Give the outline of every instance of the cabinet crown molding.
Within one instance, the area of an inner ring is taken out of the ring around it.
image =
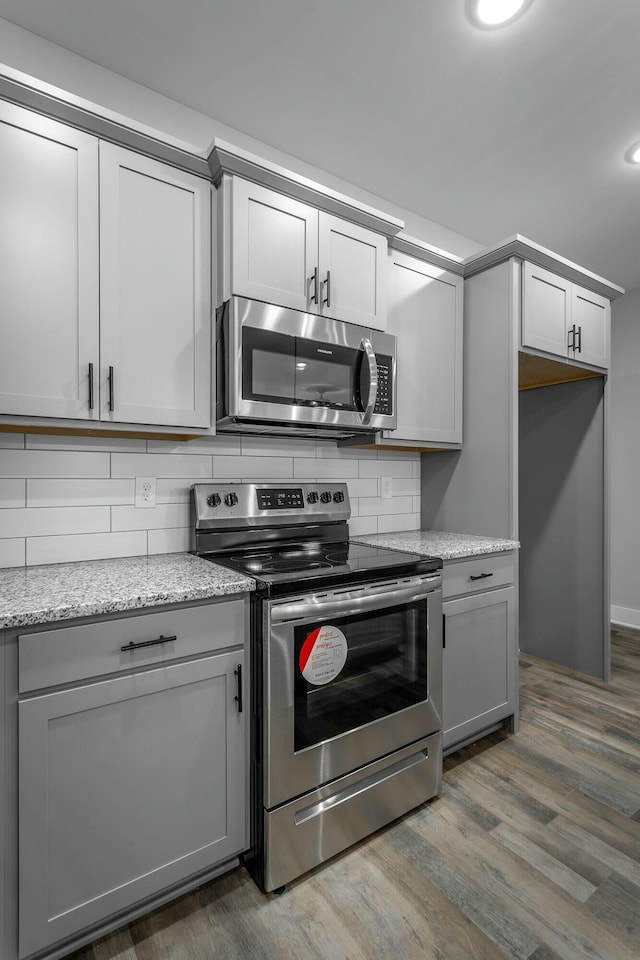
[[[403,221],[375,208],[354,199],[238,147],[216,138],[208,161],[213,184],[218,187],[224,174],[237,175],[310,204],[327,212],[359,224],[387,237],[393,237],[405,227]]]
[[[519,234],[517,234],[464,260],[464,277],[472,276],[488,268],[513,257],[517,257],[549,270],[564,278],[613,301],[626,293],[624,289],[617,285]]]
[[[465,276],[465,261],[461,257],[418,239],[404,234],[400,233],[389,240],[389,247],[393,249],[411,256],[460,276]]]

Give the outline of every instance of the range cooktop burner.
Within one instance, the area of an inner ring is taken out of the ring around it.
[[[436,572],[441,566],[441,561],[404,552],[366,545],[353,541],[336,543],[311,542],[307,544],[283,545],[278,548],[269,547],[259,551],[252,547],[245,552],[236,550],[231,554],[206,554],[207,559],[248,575],[257,581],[258,586],[269,593],[292,592],[293,588],[307,589],[311,586],[317,587],[333,585],[338,582],[355,583],[387,576],[414,575],[418,572]]]

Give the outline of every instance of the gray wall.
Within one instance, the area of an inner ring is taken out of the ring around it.
[[[520,555],[520,643],[522,651],[607,680],[609,656],[608,633],[604,623],[608,594],[596,586],[605,583],[604,438],[604,379],[600,377],[520,392],[519,403],[520,442],[519,473]]]
[[[610,429],[610,450],[611,472],[610,488],[611,504],[611,617],[614,622],[640,627],[640,341],[640,289],[628,293],[612,305],[612,371],[610,383],[611,408]]]

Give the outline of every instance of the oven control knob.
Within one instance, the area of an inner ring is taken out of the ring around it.
[[[333,501],[336,503],[340,503],[344,502],[344,494],[342,491],[338,491],[333,494]]]
[[[312,504],[313,504],[317,503],[319,499],[319,495],[317,491],[311,491],[307,496],[307,501]]]
[[[208,506],[213,508],[217,507],[221,504],[221,500],[220,495],[216,493],[208,496],[207,501]]]
[[[326,504],[330,503],[332,499],[332,495],[330,491],[325,491],[320,494],[320,499],[322,503]]]
[[[224,496],[224,501],[227,506],[230,507],[237,505],[238,501],[238,495],[232,492]]]

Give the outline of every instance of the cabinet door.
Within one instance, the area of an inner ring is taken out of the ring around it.
[[[573,351],[568,349],[568,332],[572,323],[571,309],[572,305],[572,283],[547,270],[525,261],[523,269],[522,338],[522,345],[564,357],[573,356]]]
[[[516,587],[511,587],[462,599],[449,601],[443,604],[444,628],[443,674],[443,717],[444,735],[443,744],[445,748],[464,741],[495,723],[515,713],[517,690],[517,648]]]
[[[79,131],[8,103],[0,103],[0,398],[0,413],[86,419],[97,417],[97,385],[94,410],[89,407],[89,363],[98,377],[98,320],[99,298],[98,269],[98,140]]]
[[[19,950],[20,958],[40,950],[234,856],[245,847],[246,826],[244,713],[237,713],[235,668],[242,663],[243,652],[233,652],[24,699],[19,704]]]
[[[572,322],[577,328],[576,343],[575,359],[583,363],[608,368],[609,364],[610,334],[610,301],[605,298],[573,284],[572,293]]]
[[[345,220],[320,211],[319,223],[320,311],[327,316],[384,331],[387,326],[386,283],[387,242],[385,237]]]
[[[395,441],[418,441],[426,444],[439,442],[458,443],[462,442],[462,388],[463,282],[461,278],[402,253],[391,251],[389,258],[389,298],[388,331],[397,337],[397,430],[384,433]]]
[[[317,301],[315,272],[318,261],[318,212],[312,207],[263,187],[235,177],[232,183],[232,275],[231,284],[233,293],[239,295],[304,311],[317,312]]]
[[[210,389],[210,186],[206,181],[118,147],[100,143],[101,384],[101,416],[103,420],[176,426],[209,427],[211,412]]]

